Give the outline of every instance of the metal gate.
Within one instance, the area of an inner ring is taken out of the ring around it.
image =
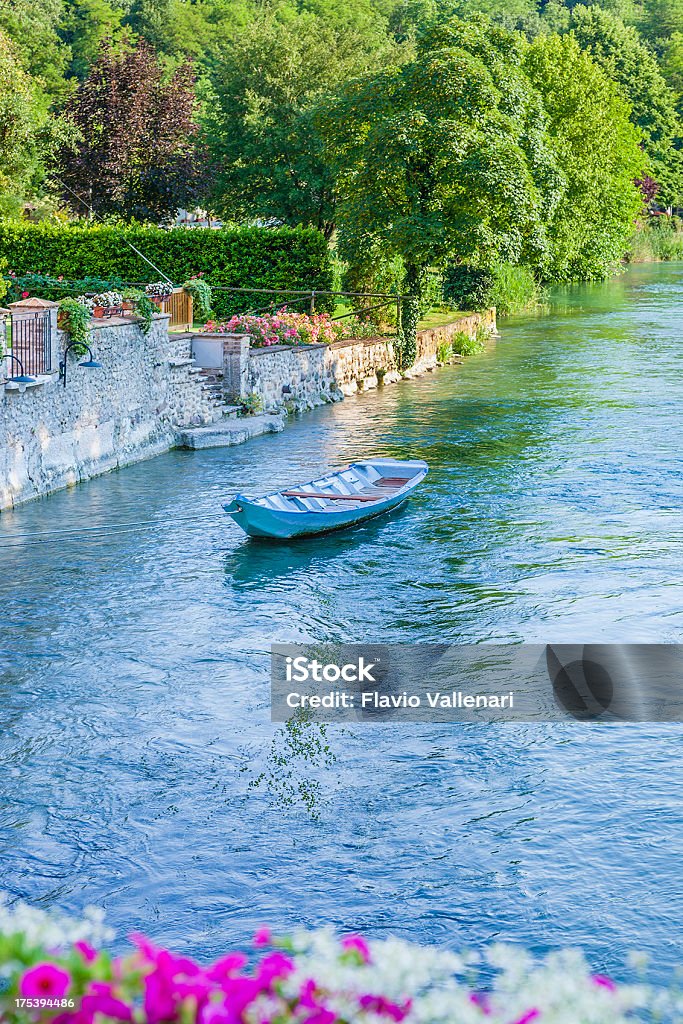
[[[51,318],[49,310],[34,313],[20,312],[7,319],[8,334],[6,343],[9,350],[21,363],[24,373],[32,376],[49,373],[52,369]]]

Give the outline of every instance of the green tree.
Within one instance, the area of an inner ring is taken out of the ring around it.
[[[681,201],[680,158],[676,148],[676,139],[681,129],[675,106],[675,97],[667,85],[652,50],[639,36],[636,29],[625,25],[618,17],[598,7],[576,6],[572,13],[571,30],[578,43],[622,90],[631,106],[631,121],[640,129],[653,176],[661,186],[660,195],[665,201],[677,203]]]
[[[640,135],[629,119],[630,109],[619,89],[580,47],[572,35],[561,37],[553,35],[536,39],[528,48],[523,65],[541,95],[549,120],[548,129],[555,157],[565,179],[561,196],[548,223],[550,246],[547,258],[539,264],[543,277],[558,280],[603,278],[624,255],[635,218],[642,206],[642,199],[633,181],[644,173],[645,158],[639,145]]]
[[[22,201],[30,192],[32,184],[39,175],[41,164],[41,131],[47,119],[47,114],[44,98],[22,66],[15,48],[8,36],[0,29],[0,214],[9,215],[18,213],[21,209]]]
[[[271,219],[291,225],[317,226],[329,239],[334,230],[336,211],[332,176],[324,158],[312,113],[316,103],[323,102],[346,80],[387,58],[391,50],[382,20],[368,21],[365,10],[360,25],[349,15],[341,25],[311,12],[294,13],[286,7],[261,12],[260,16],[223,49],[211,75],[213,93],[206,105],[206,131],[218,171],[211,206],[223,216],[238,219]]]
[[[116,50],[125,42],[126,35],[122,28],[122,19],[124,12],[120,5],[103,0],[67,0],[61,26],[61,36],[71,52],[70,74],[82,80],[88,76],[90,69],[104,50]]]
[[[543,142],[543,113],[519,69],[519,38],[484,24],[453,21],[424,35],[413,62],[349,85],[331,109],[320,114],[331,160],[336,167],[340,208],[340,250],[353,261],[365,262],[378,256],[402,256],[405,266],[402,361],[407,367],[414,361],[416,324],[428,269],[451,261],[481,263],[501,259],[516,263],[525,258],[539,258],[544,249],[543,207],[552,203],[554,172]]]
[[[44,93],[49,100],[61,100],[70,90],[64,75],[70,58],[70,51],[60,37],[59,30],[64,11],[63,0],[12,0],[0,6],[0,27],[12,41],[16,53],[26,71],[35,78],[35,87]]]

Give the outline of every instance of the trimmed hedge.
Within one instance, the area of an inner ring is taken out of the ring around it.
[[[327,242],[315,229],[285,228],[164,229],[147,227],[31,225],[0,223],[0,261],[5,258],[9,270],[18,275],[29,273],[63,277],[69,281],[86,278],[147,283],[158,280],[160,275],[125,244],[127,239],[179,286],[194,274],[200,274],[213,286],[293,288],[327,290],[332,287],[332,265]],[[238,295],[214,290],[213,306],[216,317],[223,318],[256,306],[265,306],[271,297],[257,293]],[[333,311],[334,297],[315,301],[319,311]],[[303,311],[305,306],[292,302],[293,309]]]

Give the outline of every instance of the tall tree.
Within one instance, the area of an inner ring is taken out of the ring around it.
[[[642,206],[642,197],[633,180],[643,176],[646,159],[640,147],[640,132],[629,122],[630,109],[620,90],[580,47],[574,37],[552,35],[536,39],[525,54],[524,67],[535,88],[540,92],[548,118],[548,133],[564,182],[560,198],[548,223],[548,233],[551,243],[546,259],[541,262],[540,269],[544,277],[559,280],[602,278],[622,259],[632,232],[634,220]]]
[[[44,97],[24,69],[14,46],[6,34],[0,29],[0,215],[14,215],[21,211],[23,199],[31,193],[32,186],[40,177],[43,154],[49,143],[44,131],[47,120],[47,111]]]
[[[631,106],[631,119],[641,132],[645,150],[649,158],[651,173],[660,185],[660,198],[675,204],[683,200],[681,189],[681,157],[678,151],[677,137],[681,129],[675,106],[675,97],[664,79],[652,50],[639,36],[635,28],[626,25],[615,15],[596,6],[579,5],[572,11],[571,30],[578,43],[622,90]]]
[[[299,14],[282,7],[262,14],[223,50],[212,74],[213,96],[207,106],[207,133],[219,172],[214,183],[213,207],[227,217],[271,219],[288,224],[316,226],[329,238],[334,229],[336,215],[333,182],[312,117],[313,107],[346,80],[388,57],[390,49],[383,22],[363,14],[361,27],[348,15],[342,28],[329,18],[305,11]]]
[[[320,112],[330,158],[335,165],[341,210],[340,247],[353,260],[372,258],[373,254],[402,256],[406,268],[405,295],[402,312],[404,365],[411,365],[415,354],[415,329],[428,268],[451,261],[485,262],[497,258],[515,262],[532,255],[537,258],[544,248],[542,209],[552,190],[553,170],[543,144],[543,112],[515,65],[519,63],[516,37],[485,25],[454,21],[423,36],[415,59],[403,67],[349,85],[329,112]],[[507,60],[500,52],[500,45],[509,49]]]
[[[127,219],[162,220],[173,216],[179,207],[197,203],[209,171],[200,145],[196,117],[197,105],[192,67],[184,62],[167,81],[162,66],[149,46],[142,41],[135,50],[119,54],[108,51],[101,56],[68,105],[67,116],[80,134],[80,141],[75,147],[62,149],[59,175],[66,187],[64,198],[82,215],[89,205],[97,214],[113,214]]]

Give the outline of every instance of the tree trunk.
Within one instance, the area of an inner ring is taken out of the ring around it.
[[[423,295],[425,268],[415,264],[406,264],[405,290],[401,303],[401,321],[399,327],[398,362],[400,370],[408,369],[414,364],[417,353],[417,324],[419,320],[421,303]]]

